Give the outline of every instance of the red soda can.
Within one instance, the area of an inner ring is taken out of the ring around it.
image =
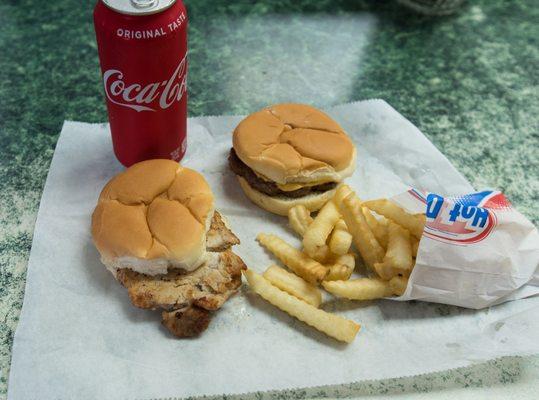
[[[98,0],[94,10],[94,22],[100,62],[114,151],[119,161],[126,166],[148,159],[163,158],[180,161],[186,152],[187,104],[187,13],[182,0]]]

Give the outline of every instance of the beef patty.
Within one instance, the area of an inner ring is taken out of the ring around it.
[[[240,160],[233,148],[232,147],[228,159],[229,165],[232,171],[246,180],[252,188],[267,195],[276,197],[276,196],[292,198],[297,198],[302,197],[314,192],[323,192],[334,189],[338,184],[335,182],[329,182],[318,185],[305,187],[292,191],[284,191],[279,188],[276,183],[270,181],[266,181],[258,177],[253,170]]]

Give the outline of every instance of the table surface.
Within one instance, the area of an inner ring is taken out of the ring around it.
[[[516,207],[536,224],[539,220],[539,45],[539,7],[534,0],[471,0],[451,17],[430,18],[408,12],[394,1],[328,0],[270,0],[260,1],[186,0],[189,14],[190,77],[189,82],[189,116],[248,113],[271,103],[286,101],[307,102],[320,107],[369,98],[383,98],[424,132],[476,188],[497,188],[503,190]],[[45,2],[36,0],[0,1],[0,227],[0,397],[5,397],[13,337],[23,300],[26,268],[40,197],[62,122],[67,119],[94,122],[107,121],[102,91],[92,21],[93,1],[59,0]],[[263,395],[268,398],[351,397],[364,396],[406,398],[484,398],[505,398],[511,395],[529,399],[539,397],[539,357],[509,357],[465,368],[427,375]]]

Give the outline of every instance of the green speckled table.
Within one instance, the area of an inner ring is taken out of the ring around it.
[[[259,1],[187,0],[190,22],[190,115],[243,114],[277,101],[305,101],[321,107],[360,99],[383,98],[418,126],[477,188],[492,187],[502,189],[522,213],[537,224],[539,217],[539,7],[535,0],[470,0],[454,17],[426,18],[409,12],[391,1],[331,0],[273,0]],[[102,93],[91,14],[94,2],[75,0],[0,0],[0,394],[5,397],[12,341],[24,295],[25,273],[40,196],[63,119],[98,122],[107,120]],[[517,358],[501,359],[467,368],[421,376],[254,396],[271,398],[358,397],[432,398],[434,394],[440,398],[539,398],[539,357]]]

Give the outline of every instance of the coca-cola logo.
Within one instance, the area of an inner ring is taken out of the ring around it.
[[[137,83],[127,84],[122,71],[115,69],[108,69],[103,75],[103,80],[106,96],[113,103],[118,105],[136,110],[137,112],[146,111],[157,111],[157,108],[166,109],[170,107],[174,102],[180,101],[187,89],[187,60],[185,56],[180,62],[169,79],[161,82],[150,83],[144,86]],[[153,104],[158,100],[157,104]]]

